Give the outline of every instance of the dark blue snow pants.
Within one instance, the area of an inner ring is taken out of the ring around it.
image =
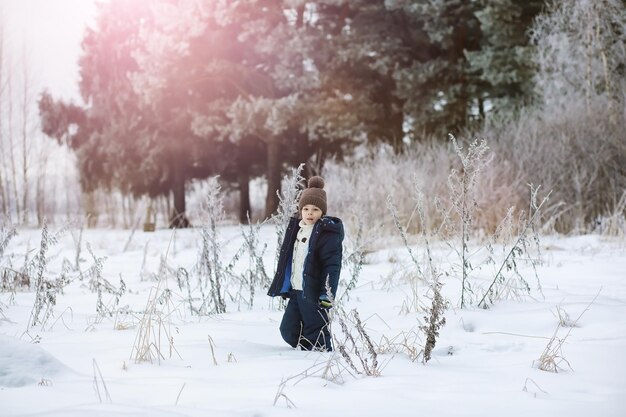
[[[283,338],[288,344],[295,348],[299,345],[304,350],[315,350],[332,351],[331,337],[328,324],[328,314],[326,310],[307,300],[303,299],[302,295],[302,291],[291,290],[289,300],[280,327],[280,331]]]

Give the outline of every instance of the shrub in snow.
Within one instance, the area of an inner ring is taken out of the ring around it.
[[[227,278],[228,271],[222,260],[220,253],[221,243],[217,227],[219,223],[224,217],[222,197],[220,192],[221,188],[215,176],[209,188],[204,208],[206,221],[201,228],[201,252],[197,263],[194,269],[199,275],[201,287],[209,288],[209,294],[207,299],[203,294],[202,304],[198,310],[199,314],[216,313],[222,313],[226,311],[226,306],[222,287]]]
[[[34,258],[25,266],[26,274],[30,277],[29,281],[35,285],[35,298],[28,325],[27,330],[38,325],[45,326],[49,318],[53,316],[54,312],[53,310],[57,300],[57,296],[70,281],[67,275],[67,267],[63,270],[59,278],[52,280],[47,280],[47,253],[50,247],[54,246],[66,229],[62,229],[54,235],[49,235],[48,226],[44,219],[39,250]]]
[[[348,236],[348,244],[345,240],[343,253],[348,255],[342,256],[342,269],[348,271],[349,277],[346,283],[346,279],[340,277],[340,287],[344,290],[338,298],[340,301],[345,298],[348,302],[350,298],[350,293],[357,285],[364,261],[366,252],[371,243],[371,238],[366,240],[363,226],[363,222],[359,219],[357,215],[353,215],[357,218],[356,222],[357,226],[354,238]]]
[[[427,315],[424,317],[426,324],[420,327],[426,337],[426,342],[424,346],[423,354],[422,358],[424,363],[428,362],[431,358],[432,351],[434,348],[439,337],[439,330],[446,324],[446,320],[444,314],[447,307],[447,302],[441,294],[441,288],[443,284],[439,282],[438,277],[434,277],[434,278],[430,285],[430,289],[432,293],[432,301],[431,305],[427,310]]]
[[[4,252],[8,246],[9,242],[17,235],[17,229],[11,224],[5,225],[3,224],[0,228],[0,292],[5,293],[11,293],[13,296],[17,290],[24,289],[28,289],[30,286],[30,277],[22,271],[18,271],[12,264],[12,256],[5,256]],[[2,315],[4,305],[1,299],[0,302],[0,315]]]
[[[416,226],[425,244],[425,260],[420,260],[407,240],[407,227],[402,226],[398,209],[391,195],[387,197],[387,207],[409,253],[416,278],[412,289],[413,298],[406,303],[416,311],[420,311],[418,281],[433,282],[438,275],[432,264],[429,236],[436,236],[449,247],[458,259],[458,271],[448,271],[446,275],[459,276],[461,283],[460,308],[475,304],[485,308],[498,299],[518,298],[530,292],[530,286],[518,268],[518,261],[523,258],[534,267],[538,261],[531,253],[534,248],[539,248],[538,225],[547,196],[538,204],[537,199],[538,189],[531,187],[530,212],[521,211],[514,222],[515,207],[510,207],[503,218],[499,219],[496,228],[478,248],[470,250],[474,237],[480,234],[481,229],[476,229],[477,219],[482,209],[479,204],[479,185],[491,158],[486,142],[473,141],[465,152],[454,137],[450,135],[452,146],[460,165],[458,169],[452,167],[448,176],[446,193],[432,199],[437,212],[437,219],[434,223],[430,218],[419,179],[415,177],[412,191],[414,207],[413,212],[417,214]],[[489,264],[494,266],[494,275],[486,281],[476,276],[476,271]],[[494,248],[497,241],[503,251],[497,252]],[[427,274],[422,267],[422,262],[426,264]],[[541,286],[537,278],[539,291]]]
[[[180,359],[180,355],[174,346],[174,342],[171,319],[173,314],[177,309],[171,300],[172,294],[165,284],[166,278],[162,276],[157,285],[151,289],[140,321],[130,357],[137,363],[144,362],[148,362],[152,363],[156,359],[160,365],[161,360],[167,357],[171,358],[175,352]]]
[[[87,244],[88,253],[92,256],[94,262],[85,275],[89,277],[89,289],[97,294],[96,311],[100,319],[107,317],[112,317],[117,310],[121,297],[126,293],[126,285],[120,275],[120,287],[116,288],[106,279],[102,276],[104,264],[106,257],[102,257],[98,258],[93,252],[90,245]],[[103,295],[106,293],[114,297],[112,302],[106,305],[103,300]]]
[[[304,178],[301,174],[305,164],[301,164],[296,168],[292,169],[291,174],[284,177],[282,183],[281,191],[278,196],[279,202],[278,208],[276,212],[271,218],[271,222],[276,225],[277,243],[277,247],[275,261],[275,265],[277,265],[279,257],[281,245],[289,223],[290,218],[298,214],[298,200],[303,188]]]

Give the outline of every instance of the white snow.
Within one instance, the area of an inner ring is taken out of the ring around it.
[[[171,313],[165,326],[176,350],[170,357],[165,339],[160,340],[164,359],[136,364],[130,357],[150,291],[158,284],[147,275],[158,272],[160,258],[166,254],[169,266],[191,268],[197,259],[200,236],[197,230],[179,230],[174,237],[169,230],[134,234],[128,251],[123,252],[130,231],[86,230],[83,236],[82,271],[94,263],[83,244],[89,242],[96,257],[105,257],[103,275],[117,288],[121,276],[129,289],[119,304],[127,313],[101,319],[96,315],[96,295],[89,290],[86,280],[73,282],[58,296],[54,314],[45,329],[27,327],[35,296],[33,292],[1,293],[0,301],[5,305],[0,319],[0,416],[44,415],[49,416],[355,416],[626,416],[626,242],[598,236],[550,237],[541,240],[544,263],[537,268],[544,295],[536,290],[526,299],[498,301],[491,309],[459,308],[459,280],[445,277],[444,294],[452,303],[431,361],[424,365],[401,352],[380,354],[378,360],[385,365],[379,378],[342,372],[342,384],[320,377],[332,353],[294,351],[282,341],[278,329],[282,313],[264,291],[258,288],[253,309],[229,299],[226,314],[198,318],[191,315],[173,278],[160,284],[173,292]],[[414,338],[425,314],[401,312],[413,293],[402,272],[411,266],[405,249],[400,245],[369,254],[357,286],[344,309],[357,308],[373,341],[379,343],[384,337],[398,341],[402,333],[420,349],[424,340]],[[556,306],[573,320],[582,315],[575,328],[558,328],[561,339],[570,331],[560,354],[566,360],[557,374],[537,369],[536,362],[557,328]],[[40,230],[20,230],[5,252],[14,268],[20,268],[26,252],[33,256],[39,244]],[[74,240],[68,233],[49,252],[49,279],[60,273],[64,257],[73,263],[76,256]],[[227,263],[242,243],[238,227],[221,227],[222,257]],[[268,244],[264,259],[268,273],[273,272],[276,238],[272,227],[261,228],[262,241]],[[449,253],[438,247],[435,260],[441,269],[449,268]],[[142,276],[143,251],[148,241],[145,269]],[[535,283],[530,268],[525,267],[531,284]],[[105,293],[104,302],[110,304],[114,298]],[[215,366],[209,338],[214,342]],[[335,325],[334,336],[342,336]],[[341,276],[349,278],[345,268]]]
[[[46,384],[48,379],[68,372],[67,368],[53,356],[37,345],[24,342],[12,337],[0,335],[0,387],[21,387],[38,383],[42,384]]]

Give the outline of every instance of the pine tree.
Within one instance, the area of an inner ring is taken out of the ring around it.
[[[419,59],[410,67],[398,72],[396,76],[400,81],[401,87],[406,103],[405,110],[414,127],[414,133],[418,138],[422,134],[443,133],[457,131],[468,125],[477,107],[477,95],[479,87],[476,80],[469,74],[466,52],[478,50],[481,35],[478,21],[475,17],[476,3],[469,0],[415,0],[413,6],[415,17],[421,24],[421,30],[428,36],[427,53]]]
[[[44,132],[57,138],[64,137],[77,156],[83,191],[90,191],[98,188],[117,189],[126,194],[157,196],[173,194],[174,208],[170,221],[172,227],[187,227],[189,223],[185,215],[185,185],[192,178],[205,177],[211,173],[212,163],[219,148],[194,136],[181,108],[186,105],[180,91],[189,91],[184,87],[176,91],[168,90],[168,106],[155,106],[147,103],[144,96],[148,92],[137,88],[134,78],[141,70],[137,58],[141,46],[140,33],[152,15],[156,0],[113,0],[100,4],[95,26],[86,30],[82,44],[83,52],[79,61],[81,79],[80,90],[85,104],[77,117],[75,107],[42,95],[40,102],[40,112],[48,127],[44,124]]]
[[[510,111],[530,101],[533,90],[532,81],[535,71],[532,59],[533,47],[530,42],[530,30],[533,20],[542,10],[545,0],[479,0],[475,14],[479,21],[482,34],[479,49],[467,52],[471,75],[477,79],[480,86],[478,92],[479,114],[484,115],[486,108],[494,111]]]

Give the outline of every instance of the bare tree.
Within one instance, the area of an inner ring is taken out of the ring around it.
[[[7,176],[6,170],[7,166],[5,159],[4,139],[3,108],[3,104],[5,93],[5,79],[4,72],[5,66],[4,43],[4,30],[2,10],[0,8],[0,198],[2,205],[2,215],[8,217],[9,213],[8,198],[8,191],[5,185],[5,180]]]
[[[7,91],[5,96],[7,100],[7,122],[6,129],[8,140],[9,154],[10,158],[9,163],[11,171],[11,181],[16,217],[19,217],[20,210],[20,206],[17,183],[17,171],[15,149],[13,134],[13,87],[12,89],[13,80],[10,60],[7,65],[8,69],[7,74],[6,85]]]
[[[16,223],[27,224],[35,218],[31,213],[36,213],[36,221],[41,227],[48,205],[45,199],[53,200],[49,196],[62,196],[61,193],[50,192],[49,186],[55,186],[56,176],[50,178],[47,168],[51,159],[52,143],[44,139],[39,132],[39,118],[36,112],[36,95],[39,87],[28,45],[25,41],[21,47],[21,54],[15,54],[8,41],[4,16],[0,9],[0,216]]]
[[[31,88],[33,82],[30,70],[30,63],[25,45],[23,46],[22,53],[22,78],[21,82],[22,86],[21,109],[21,126],[22,176],[22,223],[26,225],[29,220],[28,211],[29,201],[29,173],[30,164],[29,157],[31,152],[32,142],[32,136],[36,130],[33,128],[31,111],[34,105],[35,101],[33,100]]]

